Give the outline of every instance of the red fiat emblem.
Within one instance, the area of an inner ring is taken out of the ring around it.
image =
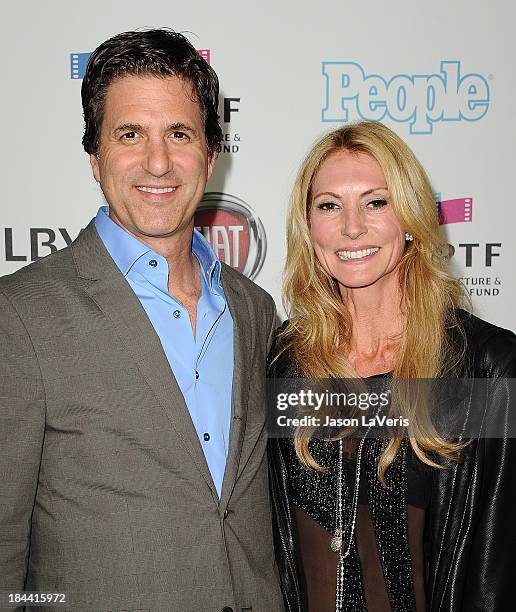
[[[195,228],[201,232],[208,241],[219,259],[252,279],[256,277],[264,262],[266,250],[266,238],[263,225],[250,206],[242,200],[233,195],[215,192],[209,192],[204,195],[195,215]]]

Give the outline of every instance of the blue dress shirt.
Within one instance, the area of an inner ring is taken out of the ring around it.
[[[228,450],[231,414],[233,369],[233,322],[221,283],[221,265],[205,238],[197,231],[193,232],[192,251],[200,263],[202,292],[197,305],[196,322],[196,333],[194,337],[187,309],[168,292],[169,267],[166,260],[110,219],[108,215],[108,206],[99,209],[95,219],[96,228],[109,253],[139,299],[159,337],[168,361],[183,395],[195,428],[217,491],[220,497]]]

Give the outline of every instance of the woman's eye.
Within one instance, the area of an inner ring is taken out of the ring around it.
[[[370,201],[366,203],[366,208],[374,210],[379,210],[383,208],[388,204],[387,200],[383,199],[376,199]]]
[[[318,204],[317,203],[317,208],[321,210],[334,210],[338,206],[336,203],[332,202],[322,202]]]

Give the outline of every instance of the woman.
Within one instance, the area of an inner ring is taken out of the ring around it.
[[[516,569],[514,514],[516,510],[516,449],[511,439],[486,439],[481,429],[475,439],[446,439],[432,426],[432,401],[404,402],[401,390],[398,407],[410,420],[405,436],[399,433],[387,439],[362,437],[354,441],[340,434],[329,440],[319,439],[313,430],[297,430],[293,439],[270,440],[271,485],[278,561],[287,610],[397,612],[442,612],[503,611],[515,608],[513,586]],[[373,382],[394,390],[402,379],[487,378],[494,380],[516,377],[516,337],[512,333],[489,324],[461,310],[465,300],[462,285],[447,272],[447,248],[440,235],[437,209],[427,175],[409,148],[395,133],[377,122],[364,122],[343,127],[321,138],[304,160],[294,187],[288,215],[288,247],[284,291],[290,317],[279,332],[271,352],[269,376],[279,378],[359,378],[368,386]],[[501,420],[507,420],[510,407],[510,384],[493,394],[485,390],[473,393],[470,385],[455,404],[469,414],[495,405]]]

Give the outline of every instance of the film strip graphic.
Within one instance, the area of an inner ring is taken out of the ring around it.
[[[83,79],[88,61],[91,54],[89,51],[86,53],[70,53],[70,78],[74,80]],[[197,54],[209,64],[211,59],[211,49],[198,49]]]
[[[89,57],[90,57],[91,53],[71,53],[70,56],[70,75],[71,79],[82,79],[84,75]]]
[[[472,222],[472,212],[473,200],[470,196],[466,198],[461,198],[437,201],[440,223],[442,225],[467,222]]]

